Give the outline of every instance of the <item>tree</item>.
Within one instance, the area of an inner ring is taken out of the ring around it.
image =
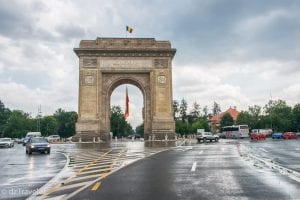
[[[183,120],[179,120],[175,122],[176,124],[176,133],[180,133],[181,135],[185,135],[189,133],[188,125],[187,123],[182,121]]]
[[[278,99],[280,100],[271,101],[270,100],[266,106],[265,104],[265,111],[268,115],[271,128],[272,128],[276,131],[282,131],[280,132],[288,131],[292,131],[292,108],[288,106],[287,105],[285,101]]]
[[[4,130],[7,123],[10,115],[11,113],[11,111],[7,108],[5,108],[4,104],[0,99],[0,136],[4,134]]]
[[[137,134],[141,135],[143,138],[144,134],[144,123],[140,124],[142,125],[137,126],[135,130]]]
[[[300,104],[296,104],[293,109],[292,113],[292,117],[293,131],[295,131],[300,132]]]
[[[120,106],[112,106],[111,111],[110,123],[111,127],[111,132],[113,132],[113,135],[118,137],[127,136],[133,133],[135,133],[134,132],[131,126],[125,119],[124,114],[122,111]]]
[[[232,116],[228,113],[226,113],[222,116],[221,121],[220,123],[221,127],[228,126],[232,126],[234,123]]]
[[[60,108],[54,113],[54,118],[56,119],[57,123],[57,134],[61,136],[62,138],[66,138],[74,135],[75,133],[75,124],[77,120],[78,116],[76,112],[73,111],[67,112],[64,110]]]
[[[213,115],[216,115],[220,113],[221,112],[220,105],[218,103],[214,102],[212,112]]]
[[[41,118],[41,133],[42,133],[47,136],[50,135],[54,134],[58,132],[58,123],[55,117],[53,116],[45,116]]]
[[[183,122],[185,122],[187,118],[187,107],[188,105],[185,99],[183,98],[181,101],[179,110],[180,112],[180,116]]]
[[[200,114],[200,105],[196,102],[194,102],[193,107],[190,113],[190,114],[192,117],[192,121],[193,121],[197,120],[200,116],[201,112]]]
[[[6,124],[3,132],[5,137],[18,138],[23,137],[27,134],[26,133],[33,130],[34,124],[33,124],[29,114],[24,112],[20,110],[15,110],[11,112]]]
[[[173,112],[174,120],[176,120],[178,116],[179,112],[179,104],[177,100],[174,100],[173,103]]]
[[[192,133],[196,133],[197,131],[197,129],[205,129],[205,131],[209,131],[210,130],[209,125],[206,119],[204,118],[199,118],[197,121],[192,124]]]
[[[264,128],[266,127],[262,126],[261,119],[261,107],[257,105],[255,105],[253,106],[251,108],[251,106],[248,108],[249,112],[247,113],[249,113],[251,117],[249,122],[248,124],[250,128],[251,126],[251,129],[257,128],[256,129],[260,128]]]
[[[209,114],[208,111],[208,107],[206,104],[203,108],[203,115],[206,119],[207,118]]]
[[[254,128],[252,123],[253,121],[253,119],[250,113],[246,111],[241,111],[238,116],[237,119],[236,123],[239,124],[246,124],[248,125],[250,129]]]

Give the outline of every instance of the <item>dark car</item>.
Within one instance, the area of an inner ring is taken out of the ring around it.
[[[272,139],[282,139],[283,138],[283,134],[281,133],[273,133],[272,135]]]
[[[283,139],[297,139],[297,136],[295,132],[285,132],[283,135]]]
[[[32,154],[32,152],[37,152],[50,154],[50,149],[51,149],[50,145],[46,139],[41,137],[33,137],[29,139],[26,145],[26,154]]]

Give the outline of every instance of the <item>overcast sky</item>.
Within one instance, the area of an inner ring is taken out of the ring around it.
[[[9,109],[20,109],[30,113],[35,117],[38,107],[41,103],[43,115],[51,114],[59,108],[77,111],[78,95],[78,59],[72,49],[79,46],[80,39],[95,39],[99,37],[125,37],[125,26],[128,25],[134,29],[130,37],[150,37],[159,40],[169,40],[177,51],[173,61],[173,89],[174,99],[179,100],[184,97],[190,105],[196,100],[202,108],[207,104],[210,109],[214,101],[220,104],[223,111],[230,106],[237,106],[238,110],[244,110],[253,104],[264,106],[270,98],[286,100],[290,106],[300,102],[300,1],[280,0],[263,1],[259,0],[181,0],[157,1],[111,0],[107,1],[61,0],[47,0],[43,1],[29,0],[0,0],[0,98]],[[142,122],[141,115],[142,94],[136,87],[130,86],[129,90],[131,111],[130,122],[135,126]],[[120,104],[124,109],[125,99],[125,86],[121,86],[113,92],[111,105]]]

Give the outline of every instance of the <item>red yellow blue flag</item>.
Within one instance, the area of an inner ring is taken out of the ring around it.
[[[133,28],[132,28],[128,26],[126,26],[126,31],[130,33],[134,32],[133,31]]]

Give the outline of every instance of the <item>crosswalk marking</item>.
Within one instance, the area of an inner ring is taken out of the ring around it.
[[[129,150],[125,147],[119,148],[107,149],[106,151],[92,150],[81,152],[73,152],[69,153],[70,163],[69,161],[68,169],[71,171],[69,176],[64,178],[60,183],[51,187],[41,196],[39,196],[35,199],[54,199],[57,197],[62,197],[63,199],[67,199],[88,186],[95,190],[99,189],[101,184],[101,180],[107,177],[114,171],[119,168],[123,167],[137,160],[150,156],[163,150],[164,149],[159,149],[155,150],[151,149],[145,150]]]
[[[193,172],[196,170],[197,162],[193,162],[193,164],[191,170]]]

